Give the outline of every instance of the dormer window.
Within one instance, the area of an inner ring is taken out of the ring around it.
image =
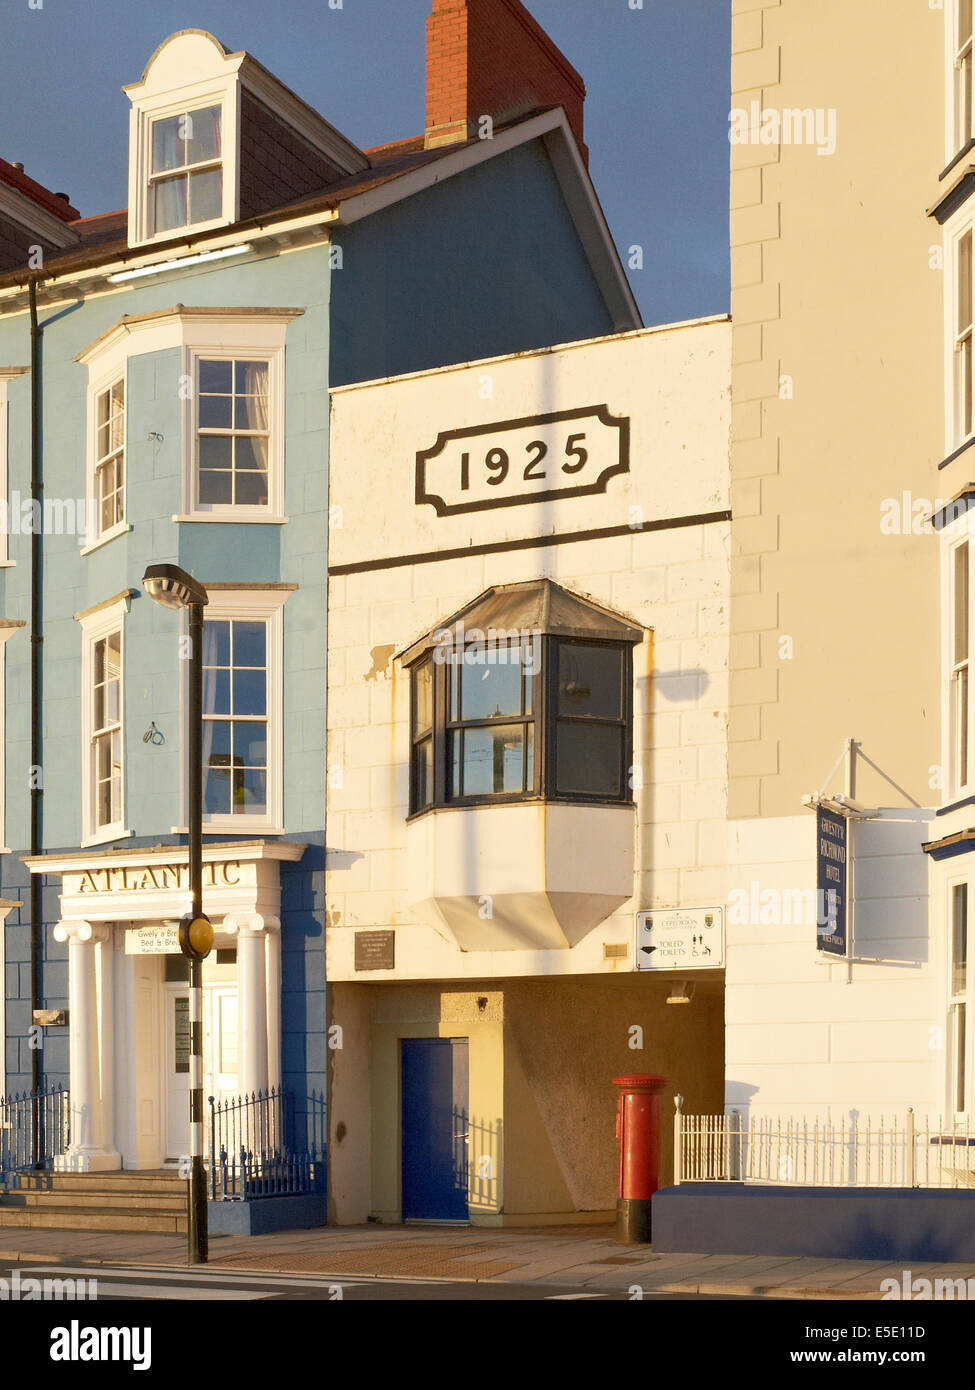
[[[369,167],[369,158],[245,52],[230,53],[211,34],[190,28],[170,36],[155,50],[139,81],[122,89],[131,100],[129,172],[129,246],[138,247],[173,239],[185,231],[194,235],[219,229],[285,205]]]
[[[218,219],[222,216],[223,176],[221,149],[221,109],[218,104],[154,120],[151,124],[151,165],[149,185],[149,231],[153,235]]]

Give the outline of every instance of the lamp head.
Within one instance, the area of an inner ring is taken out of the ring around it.
[[[207,605],[208,597],[205,588],[178,566],[170,564],[157,564],[148,566],[143,577],[143,585],[148,595],[162,606],[176,610],[194,605]]]

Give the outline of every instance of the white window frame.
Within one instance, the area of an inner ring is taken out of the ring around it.
[[[946,976],[945,995],[946,1005],[944,1094],[945,1098],[945,1114],[956,1122],[963,1121],[975,1110],[975,1019],[973,1007],[975,953],[973,949],[973,885],[967,874],[956,874],[946,878]],[[966,918],[966,976],[965,989],[956,993],[953,985],[955,889],[963,886],[967,889]],[[957,1014],[959,1005],[963,1005],[965,1012],[965,1034],[962,1053],[962,1063],[964,1070],[964,1091],[962,1108],[958,1107],[958,1057]]]
[[[964,40],[960,35],[961,0],[952,0],[946,5],[945,40],[947,83],[946,87],[946,139],[947,157],[950,162],[975,137],[975,58],[971,36]],[[970,105],[969,128],[965,129],[964,111],[966,80],[968,85],[968,101]]]
[[[127,594],[76,616],[82,628],[82,676],[81,699],[82,767],[82,848],[127,837],[133,832],[126,828],[125,685],[125,618],[131,600]],[[96,643],[116,632],[120,635],[119,720],[121,757],[120,778],[120,816],[118,820],[98,827],[95,820],[94,717],[94,653]]]
[[[134,101],[130,116],[129,206],[132,223],[129,230],[129,244],[147,246],[231,224],[239,221],[239,133],[240,85],[235,73],[229,73],[226,77],[204,82],[189,83],[176,94],[169,90],[154,95],[147,93]],[[155,121],[194,113],[215,106],[220,107],[222,183],[222,209],[218,217],[158,232],[152,231],[150,211],[152,128]]]
[[[268,834],[284,834],[284,606],[294,588],[216,588],[208,586],[208,604],[204,609],[204,621],[223,620],[264,621],[267,625],[267,811],[266,816],[246,815],[203,815],[205,833],[248,834],[253,831]],[[188,671],[184,670],[181,693],[181,747],[187,747]],[[187,816],[187,798],[184,772],[181,793],[183,826],[173,828],[173,833],[184,833]],[[188,621],[184,614],[182,631],[188,636]]]
[[[284,324],[255,325],[252,319],[245,332],[243,323],[234,326],[242,331],[233,335],[241,338],[240,344],[229,345],[225,331],[213,347],[197,342],[185,348],[184,379],[188,386],[184,403],[184,448],[183,513],[175,519],[182,521],[239,522],[246,521],[279,522],[284,520],[285,417],[286,410]],[[230,361],[248,358],[268,362],[268,502],[261,505],[237,504],[199,504],[199,364],[201,360]]]
[[[945,454],[950,455],[975,436],[975,325],[958,325],[961,302],[959,291],[959,265],[961,244],[966,235],[972,237],[972,314],[975,319],[975,226],[972,209],[967,205],[957,222],[949,223],[945,230],[944,253],[947,281],[944,299],[945,387]],[[971,394],[969,429],[965,428],[965,401],[963,376],[967,361],[969,374],[968,383]]]
[[[9,480],[9,418],[7,394],[8,382],[26,373],[28,369],[24,367],[16,367],[8,368],[0,367],[0,499],[4,501],[5,516],[0,516],[0,530],[0,568],[11,567],[16,563],[9,558],[9,550],[8,546],[11,516],[10,509]]]
[[[972,717],[973,707],[972,674],[973,639],[972,586],[975,551],[970,534],[967,529],[954,538],[946,550],[946,580],[947,584],[946,621],[946,725],[948,740],[948,787],[952,800],[972,793]],[[957,590],[956,585],[956,570],[959,552],[967,546],[967,617],[964,655],[959,659],[955,646]],[[962,742],[965,750],[964,766],[962,759]],[[959,734],[964,729],[963,741]]]
[[[129,390],[127,358],[113,352],[106,363],[101,363],[97,376],[90,375],[87,392],[86,467],[86,504],[87,508],[85,544],[80,552],[85,555],[132,529],[128,519],[128,496]],[[122,381],[124,394],[122,460],[123,486],[123,514],[120,520],[103,531],[101,527],[101,511],[97,483],[97,477],[100,460],[98,450],[98,400],[101,395],[118,382]]]

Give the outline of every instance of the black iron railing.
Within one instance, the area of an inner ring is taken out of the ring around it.
[[[325,1192],[326,1107],[324,1095],[316,1092],[300,1097],[281,1087],[221,1100],[210,1097],[208,1175],[210,1200],[245,1200],[258,1197]]]
[[[8,1186],[13,1174],[19,1170],[45,1168],[66,1151],[70,1141],[69,1090],[57,1084],[35,1092],[23,1092],[0,1098],[0,1186]]]

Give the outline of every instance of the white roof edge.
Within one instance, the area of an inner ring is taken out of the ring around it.
[[[352,195],[338,204],[338,225],[351,225],[436,184],[531,141],[542,138],[571,215],[616,328],[621,331],[643,327],[641,315],[594,188],[561,106],[523,121],[494,135],[492,139],[465,145],[454,152],[366,192]]]
[[[576,340],[479,359],[474,359],[406,373],[330,387],[330,395],[338,395],[381,385],[400,383],[512,361],[522,360],[608,343],[653,336],[657,334],[712,325],[731,324],[731,315],[726,313],[644,327],[580,340]]]

